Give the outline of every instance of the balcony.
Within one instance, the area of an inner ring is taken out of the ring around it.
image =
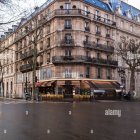
[[[90,49],[94,48],[93,47],[93,43],[87,40],[85,41],[83,41],[84,47]]]
[[[90,19],[91,21],[93,20],[100,23],[105,24],[114,28],[116,28],[116,22],[113,21],[109,19],[107,19],[98,15],[96,15],[92,13],[88,12],[90,11],[86,11],[79,9],[57,9],[51,12],[45,17],[43,18],[39,21],[38,21],[39,23],[40,24],[36,26],[40,26],[45,23],[52,19],[52,18],[57,17],[66,17],[64,16],[69,17],[73,16],[78,17],[76,16],[80,17],[79,16]],[[21,39],[21,38],[25,36],[36,28],[32,27],[29,27],[31,28],[28,28],[28,30],[26,30],[16,35],[15,40],[15,42]],[[67,27],[70,28],[72,27]]]
[[[27,72],[32,70],[32,65],[30,64],[27,64],[20,66],[20,70],[22,73]]]
[[[96,35],[99,36],[101,36],[101,32],[100,31],[96,31]]]
[[[60,42],[60,46],[63,47],[71,47],[75,46],[74,39],[65,39],[65,38]]]
[[[101,59],[95,58],[93,58],[93,63],[99,65],[104,65],[108,66],[117,67],[118,65],[118,61],[110,60],[99,58]]]
[[[69,25],[65,25],[64,28],[65,29],[72,29],[72,25],[70,23]]]
[[[28,63],[30,64],[21,65],[20,67],[20,71],[23,73],[28,72],[33,70],[33,63]],[[36,62],[36,69],[37,69],[43,64],[42,60],[41,62]]]
[[[83,10],[79,9],[59,9],[55,10],[54,14],[51,15],[58,16],[81,16],[95,21],[108,25],[114,27],[116,27],[116,22],[112,21],[113,20],[107,19],[106,18],[99,16],[101,15],[96,15],[92,13],[91,13],[88,11]]]
[[[65,60],[73,60],[74,59],[71,55],[67,56],[69,55],[65,56],[62,58]]]
[[[114,48],[115,47],[106,45],[100,44],[94,44],[93,47],[94,49],[100,51],[98,50],[103,51],[113,53],[114,53]]]
[[[93,60],[89,57],[80,55],[75,55],[77,56],[71,55],[73,56],[68,56],[70,57],[66,59],[67,56],[53,56],[52,59],[52,63],[56,64],[69,63],[79,63],[90,62]]]
[[[114,51],[114,47],[113,46],[109,46],[101,44],[99,44],[86,40],[88,41],[83,41],[84,47],[88,49],[92,49],[100,51],[108,52],[113,53]]]
[[[53,56],[52,59],[52,63],[55,64],[60,64],[75,63],[73,64],[78,63],[82,63],[91,64],[103,66],[117,67],[118,65],[118,61],[103,59],[99,58],[101,59],[96,58],[92,58],[89,56],[75,55],[77,56],[69,56],[71,57],[66,59],[65,56]]]
[[[111,38],[111,35],[110,34],[106,34],[106,38]]]
[[[88,32],[90,32],[90,28],[89,27],[85,27],[85,31]]]
[[[27,52],[20,54],[20,59],[23,60],[33,56],[34,50],[33,49],[31,50],[28,52]]]

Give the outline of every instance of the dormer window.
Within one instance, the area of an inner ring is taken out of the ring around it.
[[[140,15],[135,15],[134,17],[134,21],[135,20],[139,22],[140,22]]]
[[[130,10],[128,10],[125,12],[127,17],[130,18],[131,18],[131,14]]]
[[[116,7],[116,11],[118,14],[122,14],[122,10],[120,5],[117,5]]]

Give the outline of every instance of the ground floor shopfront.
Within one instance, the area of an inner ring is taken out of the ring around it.
[[[100,99],[115,99],[119,98],[119,92],[121,91],[120,86],[120,85],[117,81],[113,80],[106,80],[88,79],[52,79],[50,80],[46,80],[40,81],[36,83],[37,90],[39,95],[41,95],[46,98],[48,97],[50,98],[54,96],[54,98],[56,98],[60,96],[60,98],[84,98],[90,98],[91,95],[94,95],[95,98]]]

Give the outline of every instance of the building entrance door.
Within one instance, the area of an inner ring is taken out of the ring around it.
[[[65,82],[64,91],[64,98],[73,98],[73,85],[71,85],[71,81],[67,81]]]

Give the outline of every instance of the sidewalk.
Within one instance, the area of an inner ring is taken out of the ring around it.
[[[12,98],[0,97],[0,101],[23,101],[25,99],[16,99]]]

